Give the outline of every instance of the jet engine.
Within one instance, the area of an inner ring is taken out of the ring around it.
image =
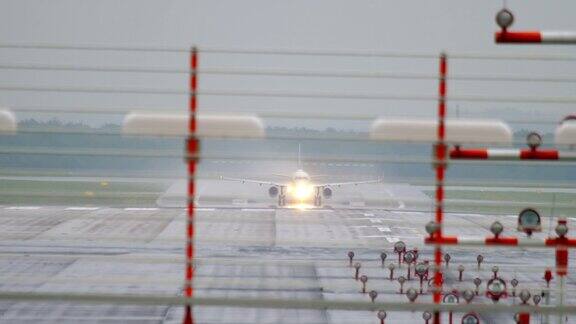
[[[333,193],[332,189],[328,187],[324,187],[322,191],[323,197],[327,199],[331,198]]]
[[[277,197],[279,193],[279,188],[275,186],[273,186],[269,188],[268,192],[270,197],[273,198]]]

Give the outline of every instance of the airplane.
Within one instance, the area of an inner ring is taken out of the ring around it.
[[[285,207],[289,203],[295,203],[299,205],[313,204],[316,207],[321,207],[323,203],[323,199],[330,199],[334,193],[332,188],[347,185],[353,185],[373,183],[379,183],[383,179],[378,179],[365,181],[347,182],[321,183],[314,183],[312,179],[326,176],[322,175],[312,176],[303,170],[301,160],[301,149],[299,144],[298,149],[298,169],[291,175],[284,175],[274,174],[274,176],[278,176],[290,178],[289,182],[283,183],[271,181],[264,181],[252,179],[231,178],[220,176],[220,180],[235,181],[245,183],[255,183],[261,185],[269,185],[268,193],[271,198],[278,198],[278,207]]]

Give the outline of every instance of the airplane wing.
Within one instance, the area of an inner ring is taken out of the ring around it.
[[[272,176],[284,178],[291,179],[292,177],[292,175],[280,174],[272,174]]]
[[[323,178],[329,177],[332,175],[310,175],[311,180],[312,179]]]
[[[350,182],[330,183],[315,184],[315,187],[320,187],[333,186],[340,187],[338,186],[351,185],[365,184],[374,183],[379,183],[383,181],[383,179],[374,179],[376,180],[358,181]]]
[[[284,186],[286,186],[286,184],[276,183],[277,182],[264,181],[252,179],[233,178],[220,176],[220,180],[233,181],[245,183],[254,183],[262,185]]]

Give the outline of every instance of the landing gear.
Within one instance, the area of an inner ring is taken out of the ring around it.
[[[321,207],[322,205],[322,198],[321,191],[319,187],[317,187],[315,191],[314,202],[314,206],[317,207]]]
[[[322,200],[321,196],[315,196],[314,202],[314,206],[317,207],[321,207],[322,205]]]
[[[286,188],[284,187],[280,187],[280,192],[278,196],[278,206],[280,207],[284,207],[286,204]]]
[[[278,206],[280,207],[284,207],[286,204],[286,196],[284,195],[279,195],[278,200]]]

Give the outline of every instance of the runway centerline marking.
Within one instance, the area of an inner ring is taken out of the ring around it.
[[[154,211],[158,210],[158,208],[124,208],[125,211]]]
[[[375,227],[381,232],[391,232],[391,229],[388,227]]]
[[[67,210],[74,210],[76,211],[87,210],[91,211],[100,209],[98,208],[100,207],[68,207],[64,209]]]
[[[34,206],[11,206],[13,207],[8,207],[5,209],[12,210],[37,210],[41,208],[42,207]]]

